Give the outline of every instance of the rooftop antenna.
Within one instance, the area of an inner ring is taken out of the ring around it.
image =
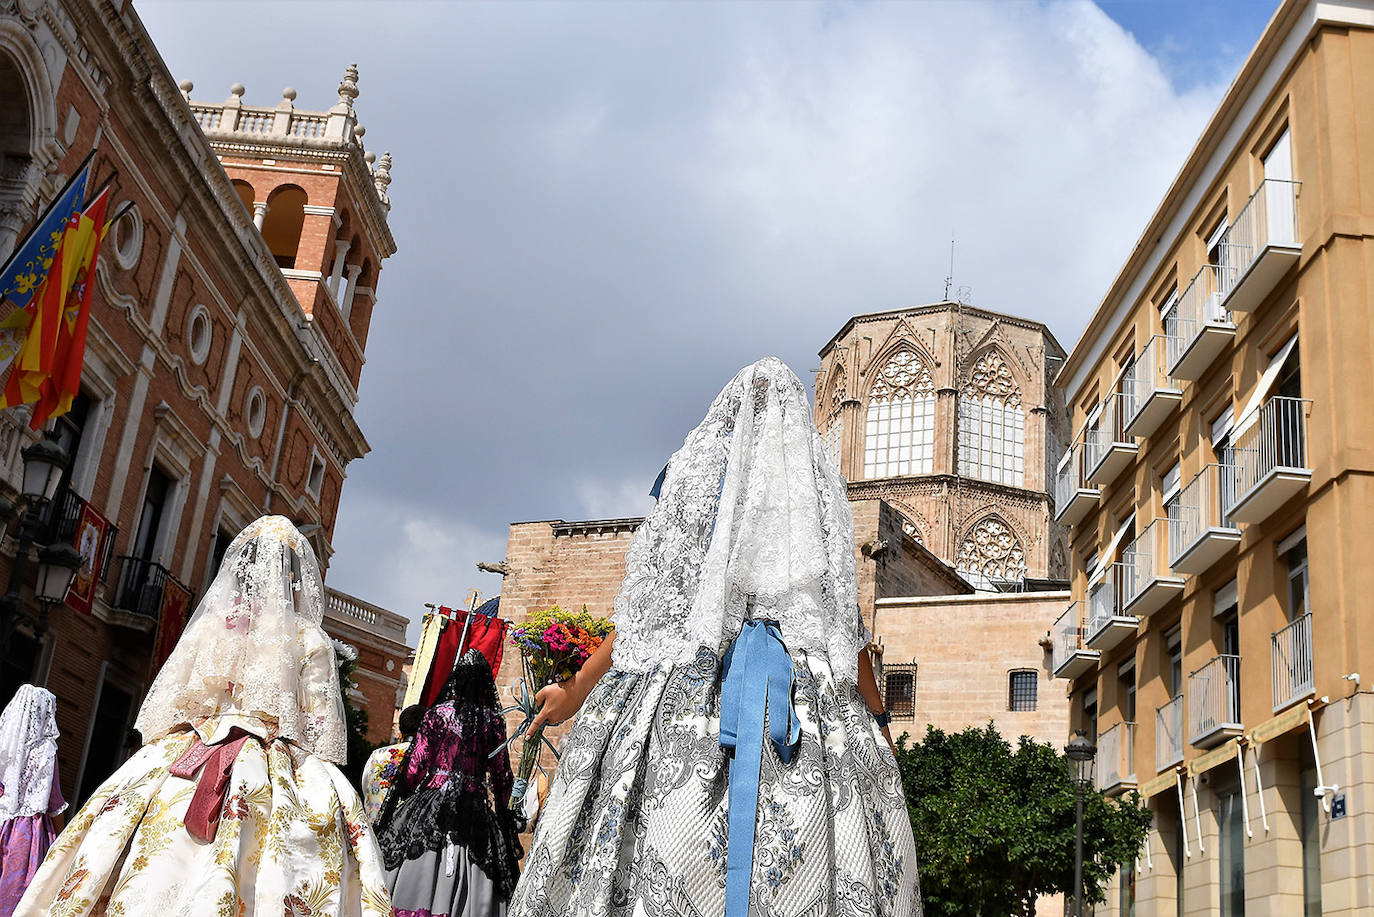
[[[944,301],[949,301],[949,294],[953,279],[954,263],[955,239],[953,230],[951,234],[950,257],[949,272],[945,279],[944,292]]]

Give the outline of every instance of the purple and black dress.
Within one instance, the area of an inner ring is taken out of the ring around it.
[[[521,849],[515,817],[506,804],[514,781],[505,745],[506,733],[490,666],[480,652],[472,649],[461,658],[441,692],[437,703],[426,713],[384,803],[375,829],[383,854],[395,917],[503,917],[518,877]]]
[[[55,837],[52,818],[67,807],[59,787],[56,756],[58,731],[55,719],[56,697],[45,689],[22,684],[0,717],[0,917],[10,917],[38,869]]]

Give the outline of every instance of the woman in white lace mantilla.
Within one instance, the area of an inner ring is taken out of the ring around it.
[[[803,385],[783,363],[770,357],[744,369],[727,385],[666,467],[658,504],[635,534],[616,606],[614,635],[572,681],[542,689],[540,718],[556,722],[576,715],[512,905],[510,917],[913,917],[921,912],[914,843],[900,778],[880,712],[856,598],[853,524],[844,484],[815,431]]]
[[[171,917],[286,915],[386,916],[390,911],[379,852],[357,795],[336,766],[346,758],[346,725],[332,643],[321,627],[325,590],[312,548],[287,519],[264,516],[245,529],[227,549],[218,574],[144,700],[136,724],[146,744],[99,787],[57,840],[16,910],[18,917],[89,915]]]

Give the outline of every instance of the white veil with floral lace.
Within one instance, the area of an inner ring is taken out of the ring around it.
[[[614,665],[630,672],[689,661],[701,645],[721,652],[741,629],[749,595],[756,597],[753,617],[778,621],[788,648],[826,656],[836,679],[854,682],[864,633],[857,606],[853,522],[844,480],[829,458],[814,425],[807,396],[800,380],[778,358],[768,357],[745,368],[719,393],[704,418],[669,461],[658,503],[637,531],[627,556],[627,572],[615,605]]]
[[[322,628],[325,594],[318,562],[309,543],[284,516],[265,516],[250,524],[229,546],[213,582],[146,696],[135,725],[147,744],[175,730],[215,716],[234,715],[262,721],[268,732],[335,764],[343,764],[346,756],[346,725],[333,644]]]

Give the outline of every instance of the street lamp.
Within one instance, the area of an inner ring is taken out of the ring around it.
[[[40,634],[46,629],[49,605],[62,601],[81,560],[75,547],[48,546],[39,552],[37,595],[44,608],[41,617],[35,618],[24,609],[21,592],[32,546],[41,529],[43,510],[55,495],[68,461],[67,453],[55,442],[43,438],[20,451],[23,460],[22,493],[25,503],[15,559],[11,568],[7,591],[0,599],[0,647],[7,651],[15,627],[23,619],[31,620]]]
[[[1093,781],[1093,766],[1097,748],[1080,729],[1066,746],[1064,750],[1070,764],[1072,778],[1075,785],[1076,811],[1074,896],[1074,917],[1082,917],[1083,872],[1083,806],[1085,790]]]

